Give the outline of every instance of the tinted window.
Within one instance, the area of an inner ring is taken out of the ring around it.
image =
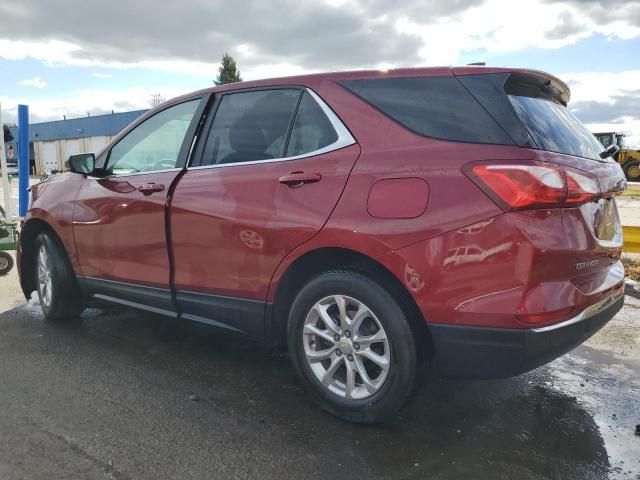
[[[527,131],[523,126],[515,112],[505,92],[505,83],[509,76],[509,73],[498,73],[496,74],[484,74],[462,75],[456,77],[456,78],[504,130],[517,145],[525,147],[535,147]]]
[[[539,148],[544,150],[600,160],[599,153],[603,151],[603,147],[598,141],[570,111],[567,107],[547,99],[522,96],[510,95],[509,97],[518,115]]]
[[[206,165],[243,162],[284,157],[285,143],[290,124],[301,93],[297,90],[279,89],[275,90],[242,92],[224,95],[217,109],[205,148],[202,164]]]
[[[108,161],[108,170],[114,174],[124,174],[160,170],[174,168],[186,134],[201,99],[199,99],[172,106],[158,113],[144,121],[130,132],[111,149]]]
[[[286,153],[286,156],[295,156],[300,155],[320,149],[333,143],[338,140],[338,136],[330,122],[318,104],[309,93],[305,92],[300,103]]]
[[[446,140],[481,143],[513,144],[512,140],[484,109],[454,77],[419,77],[415,78],[386,78],[342,81],[342,85],[405,127],[419,134]]]

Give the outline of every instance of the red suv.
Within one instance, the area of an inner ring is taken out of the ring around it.
[[[55,321],[79,315],[89,299],[101,299],[174,317],[213,325],[275,347],[286,346],[296,370],[322,407],[340,417],[359,422],[378,422],[397,410],[409,396],[418,370],[426,363],[442,376],[476,378],[508,377],[538,367],[577,346],[611,319],[623,305],[622,233],[613,196],[626,186],[622,170],[568,109],[569,88],[555,77],[538,71],[464,67],[322,74],[228,85],[187,95],[158,106],[125,130],[102,153],[70,157],[67,171],[32,188],[32,200],[20,240],[21,285],[28,298],[36,290],[46,318]]]

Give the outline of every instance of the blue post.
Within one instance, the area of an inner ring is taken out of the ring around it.
[[[29,121],[28,106],[24,105],[18,105],[18,155],[19,181],[18,185],[19,189],[19,217],[25,217],[28,206],[28,197],[30,166],[29,129]]]

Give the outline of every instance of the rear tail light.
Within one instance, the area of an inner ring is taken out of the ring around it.
[[[525,209],[575,206],[588,202],[601,196],[600,188],[597,179],[589,173],[549,164],[536,163],[528,164],[494,163],[490,164],[476,163],[464,169],[468,176],[482,189],[506,210],[518,210]]]
[[[589,174],[583,173],[579,173],[573,170],[565,169],[565,173],[567,184],[567,198],[566,202],[569,204],[579,204],[587,202],[601,195],[597,179]]]

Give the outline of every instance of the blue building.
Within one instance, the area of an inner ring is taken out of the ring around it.
[[[87,152],[92,152],[96,153],[109,143],[117,134],[147,111],[145,110],[84,117],[72,119],[30,124],[30,148],[31,174],[41,174],[56,169],[62,169],[66,160],[71,155]],[[14,147],[17,149],[18,127],[10,127],[14,140]]]

